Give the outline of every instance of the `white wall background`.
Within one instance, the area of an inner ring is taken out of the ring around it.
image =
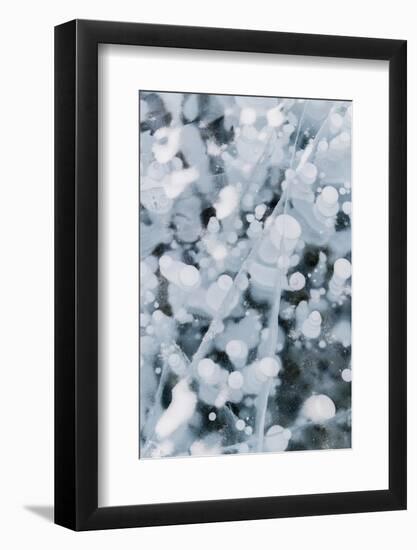
[[[157,0],[148,3],[131,0],[39,0],[35,2],[16,0],[3,6],[1,17],[0,155],[0,374],[0,546],[8,549],[39,548],[64,550],[68,548],[154,548],[191,549],[226,548],[231,544],[242,549],[261,547],[317,548],[321,550],[362,548],[369,544],[380,550],[396,547],[414,548],[417,540],[417,506],[416,475],[417,453],[416,348],[414,344],[417,325],[416,281],[417,277],[416,244],[417,218],[414,207],[417,203],[415,150],[417,146],[416,113],[417,81],[417,39],[413,3],[406,0],[355,3],[324,0],[284,2],[261,0],[255,2],[215,0],[204,2]],[[53,26],[72,18],[81,18],[259,29],[408,39],[409,65],[409,341],[409,511],[401,512],[155,528],[75,534],[52,524],[53,472],[53,47]]]

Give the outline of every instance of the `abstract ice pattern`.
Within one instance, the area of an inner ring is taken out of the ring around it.
[[[345,448],[351,447],[351,137],[352,107],[350,101],[283,98],[140,91],[140,390],[140,458],[151,458]]]

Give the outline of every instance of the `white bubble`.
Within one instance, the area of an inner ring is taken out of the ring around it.
[[[219,193],[219,200],[214,205],[216,211],[216,215],[219,220],[221,220],[227,217],[237,208],[239,200],[239,196],[238,192],[234,186],[229,185],[221,189]]]
[[[275,228],[280,235],[290,239],[297,239],[301,234],[301,227],[297,220],[293,217],[287,214],[282,214],[276,218],[275,223]]]
[[[181,361],[181,359],[179,355],[174,353],[175,354],[171,354],[168,359],[168,364],[172,367],[176,367],[180,365]]]
[[[305,285],[305,278],[303,274],[299,272],[295,272],[290,276],[289,281],[289,285],[291,289],[297,291],[302,289]]]
[[[351,264],[347,259],[343,258],[340,258],[334,262],[334,273],[339,277],[344,280],[347,280],[351,275]]]
[[[255,109],[248,107],[241,109],[240,118],[240,123],[246,125],[251,125],[255,122],[257,117]]]
[[[322,152],[326,151],[328,148],[328,143],[326,139],[321,139],[318,144],[318,150]]]
[[[226,291],[230,289],[233,284],[233,282],[232,278],[228,275],[223,274],[218,278],[217,283],[220,289]]]
[[[352,210],[352,206],[350,201],[345,201],[342,206],[342,208],[343,212],[347,215],[350,215]]]
[[[195,266],[187,265],[180,270],[179,275],[179,279],[182,284],[187,287],[195,287],[199,285],[200,279],[200,275],[198,270]]]
[[[325,186],[317,198],[316,203],[316,208],[319,214],[326,218],[325,223],[328,227],[332,227],[333,223],[332,219],[337,213],[339,209],[339,204],[338,202],[339,194],[336,188],[332,186]]]
[[[165,254],[159,260],[159,264],[162,269],[167,269],[173,265],[174,261],[169,255]]]
[[[235,281],[237,288],[238,288],[242,291],[245,291],[249,286],[249,282],[247,276],[243,274],[239,274]]]
[[[291,432],[279,425],[272,425],[268,430],[265,437],[264,442],[264,446],[266,451],[273,452],[280,452],[285,451],[288,445],[289,440],[291,436]]]
[[[163,320],[165,316],[159,308],[152,313],[152,321],[155,323],[159,323]]]
[[[323,394],[313,395],[306,400],[303,405],[301,411],[302,416],[311,421],[319,423],[328,420],[333,417],[336,413],[336,408],[334,402],[327,396]]]
[[[260,204],[256,206],[255,211],[255,216],[259,221],[263,217],[266,211],[266,205],[264,204]]]
[[[259,372],[263,375],[267,377],[276,377],[281,367],[281,362],[275,357],[263,357],[258,363],[257,367]]]
[[[312,185],[315,181],[317,177],[317,173],[318,173],[316,166],[312,163],[306,162],[302,167],[300,170],[299,174],[301,179],[304,183],[308,185]]]
[[[311,322],[316,325],[320,325],[322,321],[321,314],[317,311],[313,311],[310,315],[309,317]]]
[[[228,385],[233,389],[240,389],[243,385],[244,380],[242,375],[239,371],[235,371],[231,373],[230,373],[228,377]]]
[[[227,247],[222,244],[218,244],[212,251],[211,253],[214,259],[218,261],[223,260],[227,255]]]
[[[338,200],[338,192],[335,187],[330,186],[326,186],[323,190],[321,194],[321,196],[323,200],[326,204],[331,205],[335,204]]]
[[[321,325],[322,321],[321,314],[317,311],[312,311],[309,315],[304,321],[302,325],[302,331],[305,337],[310,339],[316,338],[320,335],[321,329]]]
[[[209,420],[211,421],[215,421],[217,416],[216,417],[216,413],[214,412],[210,412],[208,416]]]
[[[284,122],[285,121],[285,117],[281,111],[279,106],[277,106],[267,111],[267,117],[268,125],[272,127],[277,127],[281,126]]]
[[[207,381],[208,380],[212,378],[215,374],[217,369],[217,365],[211,359],[205,358],[198,363],[197,368],[198,373],[201,377]]]
[[[211,233],[216,233],[219,231],[220,227],[220,226],[219,222],[215,216],[212,216],[209,221],[207,225],[207,230]]]
[[[279,256],[277,264],[280,269],[284,269],[287,270],[290,264],[290,260],[289,256],[284,254],[284,255]]]
[[[235,358],[246,357],[248,353],[248,347],[246,343],[244,341],[240,340],[230,340],[226,345],[226,352],[231,358]]]
[[[342,378],[345,382],[351,382],[352,380],[352,373],[350,368],[347,368],[343,370],[341,374]]]
[[[238,431],[243,431],[245,428],[245,424],[244,420],[240,419],[238,421],[237,419],[235,426]]]

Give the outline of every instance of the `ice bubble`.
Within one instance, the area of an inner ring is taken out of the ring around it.
[[[302,331],[305,337],[312,339],[316,338],[320,335],[322,319],[319,311],[312,311],[302,325]]]
[[[339,207],[338,200],[339,194],[335,187],[331,186],[326,186],[318,197],[316,201],[316,206],[319,213],[326,217],[331,217],[336,215],[338,211]]]
[[[279,106],[277,106],[267,111],[267,117],[268,125],[272,127],[277,127],[281,126],[284,122],[285,121],[285,117],[282,112]]]
[[[287,214],[283,214],[278,216],[271,228],[270,238],[276,248],[280,249],[283,241],[283,248],[290,253],[294,248],[297,243],[297,241],[301,234],[301,227],[298,221],[292,216]]]
[[[340,279],[347,280],[351,275],[351,264],[348,260],[344,258],[339,258],[334,264],[334,272]]]
[[[282,254],[284,255],[279,256],[277,264],[279,268],[283,270],[287,270],[290,265],[290,259],[288,255]]]
[[[316,423],[320,423],[328,420],[335,416],[336,412],[336,408],[334,402],[328,396],[323,394],[313,395],[306,400],[301,408],[301,412],[302,416],[311,421]]]
[[[219,449],[218,445],[208,446],[205,441],[201,440],[196,440],[191,444],[190,449],[190,454],[193,456],[208,456],[215,455],[219,454],[220,449]]]
[[[221,154],[222,150],[217,144],[212,141],[208,141],[207,144],[207,154],[210,155],[214,156],[218,156]]]
[[[350,368],[346,368],[345,370],[344,368],[341,374],[342,379],[346,382],[351,382],[352,380],[352,373]]]
[[[281,452],[286,450],[288,446],[289,440],[291,436],[291,432],[279,425],[273,425],[267,430],[264,440],[264,447],[266,451],[271,452]]]
[[[258,363],[257,368],[259,373],[268,378],[276,377],[281,368],[281,361],[276,357],[263,357]]]
[[[219,193],[219,200],[214,205],[216,211],[216,215],[219,220],[221,220],[227,217],[237,208],[239,200],[239,195],[235,187],[231,185],[229,185],[221,189]]]
[[[316,166],[313,164],[308,162],[304,162],[306,163],[300,168],[299,172],[299,176],[302,182],[308,185],[312,185],[315,181],[317,177],[317,173],[318,173]]]
[[[250,107],[246,107],[241,110],[240,117],[240,123],[244,125],[251,125],[255,123],[257,117],[256,110]]]
[[[224,291],[226,291],[230,289],[233,284],[233,279],[228,275],[223,274],[218,278],[217,283],[220,289]]]
[[[226,246],[222,244],[219,244],[213,248],[211,252],[212,256],[216,261],[220,261],[226,258],[227,254],[227,250]]]
[[[224,406],[227,401],[229,397],[229,393],[227,388],[222,388],[218,394],[214,403],[214,405],[218,408],[220,408]]]
[[[200,360],[197,366],[197,371],[200,377],[207,383],[214,383],[217,381],[217,377],[219,370],[218,365],[212,360],[208,358],[203,358],[205,359]]]
[[[157,161],[161,164],[164,164],[171,160],[177,153],[180,145],[180,138],[181,128],[174,128],[162,127],[157,130],[154,135],[155,141],[152,147],[153,152]]]
[[[327,151],[328,147],[328,143],[326,139],[321,139],[318,144],[317,148],[319,152],[323,152]]]
[[[333,274],[329,282],[329,291],[328,295],[331,300],[336,301],[340,300],[345,290],[345,286],[347,279],[349,279],[351,275],[351,264],[346,258],[340,258],[335,261],[333,268]]]
[[[216,413],[214,412],[210,412],[208,416],[209,420],[211,421],[215,421],[217,417]]]
[[[181,376],[185,374],[186,370],[186,365],[183,358],[178,354],[176,353],[172,353],[168,358],[168,364],[173,372],[179,376]]]
[[[244,380],[242,375],[239,371],[235,371],[231,373],[230,373],[228,377],[228,385],[233,389],[240,389],[243,385]]]
[[[168,363],[171,367],[175,367],[179,365],[181,361],[180,356],[177,354],[174,353],[170,355],[168,359]]]
[[[219,230],[220,229],[220,225],[218,219],[214,216],[212,216],[209,220],[208,224],[207,225],[207,230],[211,233],[217,233]]]
[[[246,210],[248,210],[252,208],[253,207],[254,199],[253,195],[249,194],[251,193],[247,193],[243,196],[242,201],[242,207]]]
[[[232,340],[227,343],[225,348],[230,360],[234,365],[236,367],[240,367],[244,366],[247,358],[248,352],[248,346],[244,341],[240,340]]]
[[[345,214],[347,215],[351,215],[352,207],[351,202],[349,201],[345,201],[342,205],[342,209]]]
[[[161,269],[169,269],[171,265],[172,265],[174,261],[170,256],[165,254],[159,259],[159,264]]]
[[[289,285],[291,290],[297,291],[302,289],[305,285],[305,278],[303,274],[299,272],[295,272],[290,276],[289,281]]]
[[[179,279],[182,285],[188,288],[191,287],[195,288],[199,285],[200,281],[200,275],[198,269],[195,267],[190,265],[186,265],[179,271]]]
[[[249,282],[247,276],[244,274],[239,274],[236,279],[235,282],[236,286],[242,291],[245,291],[249,286]]]
[[[184,379],[176,384],[172,391],[172,400],[170,404],[160,417],[155,427],[155,434],[161,439],[168,437],[170,435],[191,418],[194,413],[197,402],[197,398],[194,392],[191,391],[186,380]]]
[[[240,419],[238,420],[237,420],[235,424],[236,428],[238,431],[242,431],[244,430],[246,425],[244,421],[245,420]]]
[[[260,204],[256,206],[255,211],[255,217],[259,220],[261,220],[264,215],[266,211],[266,205],[264,204]]]
[[[197,180],[199,176],[199,172],[193,167],[185,169],[179,170],[173,172],[164,179],[164,188],[167,198],[173,199],[177,197],[192,183]]]

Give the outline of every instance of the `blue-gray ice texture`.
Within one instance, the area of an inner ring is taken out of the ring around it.
[[[351,102],[342,101],[234,96],[185,93],[140,92],[140,442],[140,458],[149,458],[346,448],[351,444]]]

